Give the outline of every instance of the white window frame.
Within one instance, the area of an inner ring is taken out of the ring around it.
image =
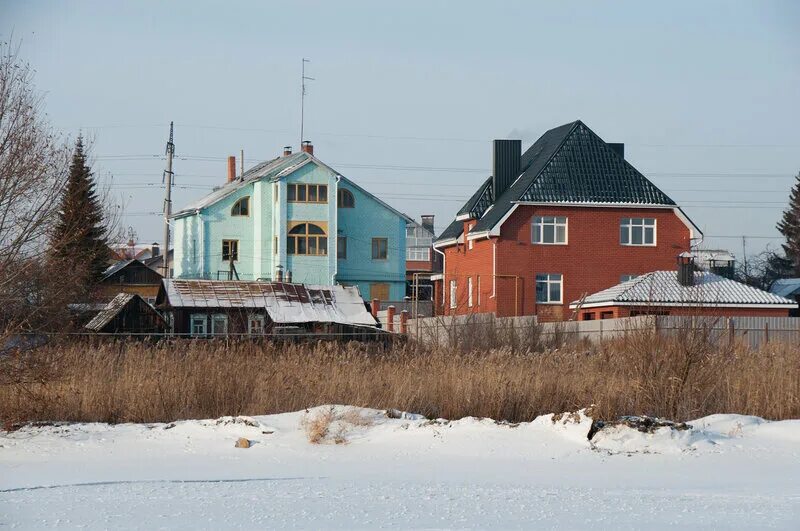
[[[532,244],[543,245],[568,245],[568,216],[534,216],[531,222],[531,240]],[[553,226],[553,242],[544,241],[545,226]],[[563,241],[558,241],[558,229],[563,227],[564,233]],[[537,230],[538,229],[539,237],[537,240]]]
[[[468,307],[473,307],[473,282],[472,277],[468,277],[467,281],[468,299]]]
[[[248,314],[248,333],[251,335],[263,335],[264,331],[265,320],[263,314]],[[256,331],[253,326],[253,321],[257,321],[259,324],[259,329]]]
[[[657,245],[657,218],[620,218],[620,245],[625,246],[642,247],[640,246],[653,247]],[[641,237],[642,243],[633,243],[633,234],[635,229],[641,230]],[[652,228],[652,243],[646,243],[645,238],[647,228]],[[623,231],[627,232],[627,243],[623,241]],[[651,221],[653,223],[647,223]]]
[[[208,320],[206,314],[191,314],[190,317],[190,329],[189,327],[190,336],[195,337],[199,337],[206,336],[208,331]],[[202,332],[195,332],[195,320],[199,323],[202,322]]]
[[[213,314],[211,318],[211,330],[210,328],[211,335],[218,336],[227,336],[228,332],[228,316],[225,314]],[[223,322],[223,329],[222,333],[215,332],[215,326],[217,322]]]
[[[563,290],[563,275],[559,273],[538,273],[535,277],[535,283],[536,289],[535,293],[536,297],[536,304],[563,304],[563,299],[564,295]],[[559,299],[557,300],[551,299],[551,285],[559,285]],[[546,287],[546,300],[539,300],[539,285],[543,283]]]
[[[620,283],[623,283],[633,279],[639,276],[640,275],[632,274],[622,274],[624,275],[620,275]]]
[[[411,261],[430,261],[431,257],[431,247],[409,247],[406,251],[406,260]]]
[[[453,309],[457,308],[457,280],[451,280],[449,285],[450,289],[449,293],[450,297],[450,308]]]

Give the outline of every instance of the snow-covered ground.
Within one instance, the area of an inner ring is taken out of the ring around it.
[[[498,424],[491,420],[468,418],[451,422],[426,420],[414,415],[391,419],[379,411],[339,407],[328,437],[319,444],[309,444],[303,419],[316,418],[331,409],[323,407],[310,411],[258,417],[143,425],[80,424],[25,428],[12,433],[0,433],[0,526],[35,528],[87,526],[93,528],[532,528],[662,528],[680,525],[696,528],[795,528],[800,520],[800,421],[767,422],[755,417],[716,415],[693,421],[691,431],[661,429],[654,434],[644,434],[623,426],[600,431],[590,444],[586,437],[591,422],[583,416],[543,417],[518,425]],[[254,443],[247,449],[233,447],[240,436]]]

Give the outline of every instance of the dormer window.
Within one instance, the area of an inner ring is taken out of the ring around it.
[[[249,196],[241,198],[235,202],[231,209],[231,216],[249,216]]]

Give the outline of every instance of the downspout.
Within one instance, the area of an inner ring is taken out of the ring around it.
[[[336,255],[334,262],[333,272],[331,276],[331,285],[336,285],[336,278],[338,274],[338,187],[340,180],[340,175],[336,174],[335,179],[336,185],[333,196],[335,204],[335,213],[334,242],[334,251]]]
[[[197,214],[200,227],[200,246],[201,268],[200,274],[201,278],[205,278],[205,269],[206,263],[205,250],[205,234],[203,218],[200,210],[197,210]]]

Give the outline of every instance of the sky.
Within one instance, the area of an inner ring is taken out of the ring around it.
[[[301,58],[309,58],[304,132],[319,158],[409,216],[435,213],[437,231],[443,230],[476,187],[490,174],[492,138],[521,138],[525,149],[548,129],[580,118],[605,141],[626,143],[626,159],[681,205],[706,235],[701,247],[730,249],[739,257],[781,244],[776,227],[800,164],[800,1],[638,2],[385,2],[23,1],[0,0],[0,40],[20,43],[20,56],[32,65],[52,125],[72,139],[81,133],[92,139],[95,175],[109,186],[124,215],[123,226],[132,228],[141,243],[163,240],[163,157],[171,120],[175,122],[175,211],[226,181],[226,157],[244,150],[245,168],[279,155],[283,145],[299,146]]]

